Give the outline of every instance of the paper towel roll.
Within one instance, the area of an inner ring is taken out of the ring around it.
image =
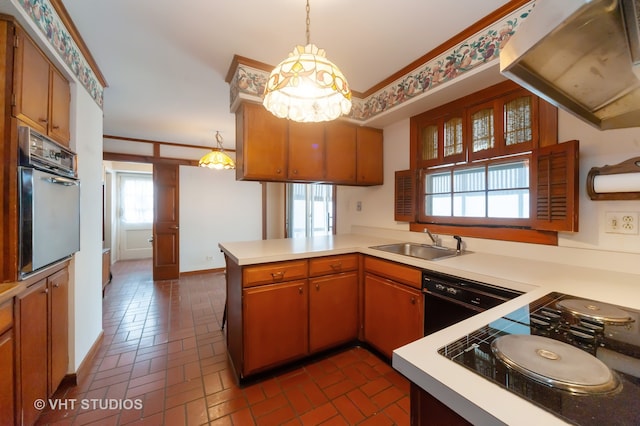
[[[594,177],[593,184],[595,193],[609,193],[632,192],[640,192],[640,173],[622,173],[620,174],[598,175]]]

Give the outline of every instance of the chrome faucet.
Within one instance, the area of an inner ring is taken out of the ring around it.
[[[434,246],[439,246],[439,239],[435,236],[425,227],[423,231],[423,232],[427,234],[433,243]]]

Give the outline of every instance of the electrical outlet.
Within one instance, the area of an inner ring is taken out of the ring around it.
[[[605,233],[628,234],[633,235],[638,234],[638,212],[605,212]]]
[[[356,204],[356,211],[362,211],[362,203],[361,201],[357,201]]]
[[[213,256],[209,255],[208,255],[204,258],[208,261],[212,261],[213,260]]]

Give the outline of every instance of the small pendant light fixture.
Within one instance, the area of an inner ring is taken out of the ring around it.
[[[235,169],[235,163],[224,151],[222,144],[223,138],[217,130],[215,136],[217,144],[217,149],[215,148],[210,152],[203,156],[199,161],[199,167],[206,167],[219,170],[226,169]]]
[[[270,75],[265,87],[263,104],[265,108],[278,117],[300,122],[313,122],[330,121],[349,113],[351,109],[351,91],[346,79],[338,67],[326,58],[325,51],[310,43],[310,11],[309,0],[306,2],[306,46],[297,46],[289,56],[274,68]]]

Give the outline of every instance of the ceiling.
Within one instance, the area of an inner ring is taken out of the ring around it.
[[[180,0],[63,0],[64,5],[109,85],[104,92],[104,135],[213,147],[215,130],[221,131],[226,149],[235,148],[235,120],[229,106],[229,85],[224,81],[235,54],[275,66],[298,44],[305,44],[305,0]],[[509,0],[461,0],[457,1],[415,0],[310,0],[310,41],[325,50],[328,58],[341,68],[353,91],[364,92],[503,5]]]

